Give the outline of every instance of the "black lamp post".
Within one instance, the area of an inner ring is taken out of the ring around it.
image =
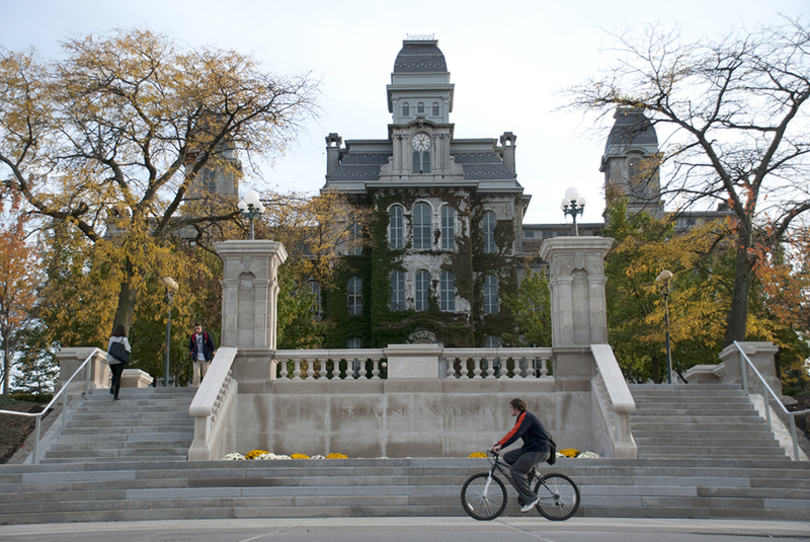
[[[166,333],[166,351],[164,373],[164,387],[168,387],[169,373],[170,350],[171,316],[173,297],[179,288],[178,284],[172,278],[167,276],[162,278],[161,281],[166,289],[166,296],[168,303],[168,315]]]
[[[566,192],[561,204],[561,208],[565,216],[572,215],[575,234],[578,237],[577,215],[582,215],[584,212],[584,207],[586,203],[585,198],[579,195],[578,190],[574,187],[570,187]]]
[[[238,207],[242,213],[243,216],[249,220],[250,226],[250,239],[254,240],[254,229],[253,220],[262,214],[265,209],[260,200],[258,193],[254,190],[250,190],[245,196],[243,200],[238,203]]]
[[[667,383],[671,385],[672,381],[671,374],[672,370],[671,359],[670,338],[668,312],[668,302],[669,288],[670,281],[674,274],[668,270],[664,270],[656,277],[655,282],[659,285],[665,304],[665,319],[666,341],[667,374]]]

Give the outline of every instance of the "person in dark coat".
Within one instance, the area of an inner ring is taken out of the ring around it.
[[[200,323],[195,323],[193,332],[190,338],[190,353],[193,363],[193,387],[199,387],[201,380],[206,374],[215,353],[214,343],[209,333],[204,331]]]
[[[526,401],[517,398],[510,401],[510,415],[517,418],[513,429],[492,447],[492,452],[497,452],[510,445],[518,439],[522,439],[524,445],[519,449],[511,450],[503,455],[503,461],[510,466],[510,471],[524,504],[520,512],[528,512],[536,505],[539,499],[532,491],[528,482],[527,475],[537,464],[548,459],[550,451],[550,438],[544,424],[533,414],[528,412]]]
[[[110,389],[110,393],[114,395],[114,400],[119,400],[119,393],[121,382],[121,377],[128,362],[128,356],[131,351],[131,347],[128,341],[124,325],[118,324],[108,342],[107,359],[112,375],[112,381]],[[114,349],[120,351],[121,346],[117,346],[122,344],[126,359],[125,361],[114,356],[112,352]]]

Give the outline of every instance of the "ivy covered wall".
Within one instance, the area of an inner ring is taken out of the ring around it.
[[[502,301],[505,295],[516,296],[518,284],[514,214],[517,202],[507,197],[497,198],[471,195],[466,189],[433,189],[377,191],[373,196],[373,217],[365,233],[367,240],[361,256],[345,256],[332,290],[324,294],[325,317],[329,323],[324,348],[345,348],[351,338],[361,338],[363,348],[377,348],[424,339],[433,339],[447,347],[483,347],[488,336],[502,337],[515,331],[514,317]],[[412,251],[411,209],[420,201],[428,203],[434,212],[432,246],[430,250]],[[406,234],[404,248],[391,250],[388,239],[389,209],[395,203],[404,208],[404,227]],[[450,205],[455,211],[455,249],[441,250],[438,211],[442,205]],[[427,310],[414,311],[413,277],[418,269],[425,269],[430,273],[431,284]],[[439,279],[442,271],[451,271],[455,276],[456,312],[441,311],[439,301]],[[485,275],[494,275],[498,278],[499,310],[497,314],[483,315],[483,284]],[[391,310],[391,274],[394,270],[406,273],[406,310]],[[488,209],[496,212],[495,236],[497,252],[485,255],[481,219]],[[362,278],[362,315],[348,315],[347,283],[352,276]]]

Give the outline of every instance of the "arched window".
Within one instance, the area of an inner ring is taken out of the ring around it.
[[[440,309],[443,311],[455,311],[455,296],[454,273],[447,271],[441,273],[440,282]]]
[[[493,314],[497,314],[499,311],[498,286],[498,278],[493,275],[487,275],[484,280],[483,291],[484,302],[483,311],[484,315]]]
[[[419,102],[417,105],[417,114],[424,114],[425,112],[425,107],[423,102]]]
[[[415,288],[414,309],[417,311],[423,311],[428,309],[430,286],[430,277],[428,272],[424,270],[421,270],[416,273],[415,282]]]
[[[426,203],[419,203],[413,207],[413,250],[429,250],[431,246],[432,223],[431,222],[431,209]]]
[[[638,162],[639,162],[638,158],[630,158],[628,165],[628,179],[632,182],[637,180],[638,170]]]
[[[358,277],[351,277],[348,282],[347,289],[347,299],[348,315],[358,315],[362,314],[362,279]]]
[[[321,315],[322,298],[321,297],[321,289],[318,283],[313,280],[309,280],[310,289],[311,293],[315,294],[315,298],[312,305],[310,309],[315,315],[315,319],[320,319]]]
[[[392,207],[389,212],[389,248],[392,250],[404,249],[404,236],[403,213],[403,208],[397,205]]]
[[[409,109],[409,103],[405,101],[402,105],[402,117],[406,117],[410,116]]]
[[[495,228],[496,222],[494,212],[488,211],[484,213],[482,221],[482,227],[484,247],[484,253],[489,254],[496,253],[497,249],[495,241]]]
[[[439,103],[435,101],[432,105],[432,115],[437,118],[440,114],[440,110]]]
[[[349,228],[349,238],[348,247],[346,253],[348,255],[362,255],[362,227],[356,220],[352,219]]]
[[[449,205],[444,205],[441,210],[441,248],[444,250],[454,250],[454,238],[455,234],[454,230],[455,222],[455,210]]]
[[[398,271],[393,271],[390,276],[391,295],[390,310],[393,311],[400,311],[406,309],[405,293],[405,273]]]

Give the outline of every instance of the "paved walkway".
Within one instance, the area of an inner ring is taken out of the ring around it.
[[[57,541],[62,542],[97,542],[115,540],[146,542],[192,541],[197,542],[272,542],[278,541],[379,542],[445,541],[457,542],[538,542],[678,542],[682,541],[721,542],[757,541],[776,538],[783,542],[810,540],[810,522],[726,520],[683,520],[574,518],[565,522],[556,523],[533,517],[503,518],[490,522],[480,522],[467,518],[360,518],[200,520],[54,524],[13,526],[0,526],[0,541],[31,542]]]

